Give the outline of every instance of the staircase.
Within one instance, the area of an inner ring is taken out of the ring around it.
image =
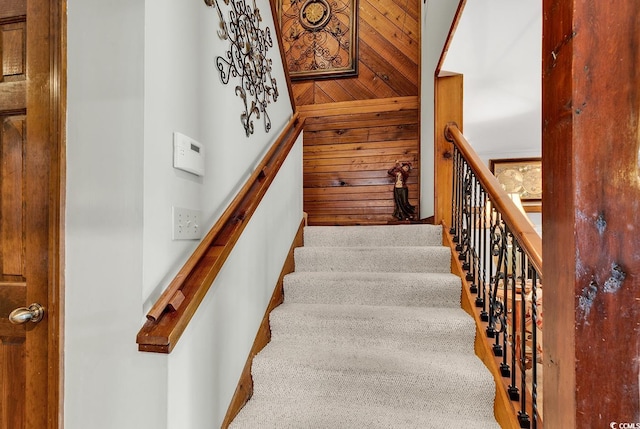
[[[461,280],[450,272],[451,255],[449,249],[442,246],[442,227],[430,225],[400,225],[396,226],[308,227],[304,229],[304,247],[295,249],[295,271],[284,278],[285,301],[270,314],[272,341],[253,359],[252,374],[254,385],[253,396],[231,424],[230,428],[451,428],[455,427],[498,428],[493,413],[495,386],[492,376],[474,353],[475,328],[473,319],[460,308]]]

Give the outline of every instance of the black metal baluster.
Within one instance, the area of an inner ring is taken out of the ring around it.
[[[465,162],[463,162],[464,166],[462,197],[462,218],[460,240],[460,253],[458,257],[461,262],[462,260],[462,266],[463,270],[468,271],[470,268],[470,248],[469,250],[470,242],[469,232],[470,218],[470,209],[471,171],[469,165]],[[459,250],[457,246],[455,250]]]
[[[460,253],[463,249],[463,220],[464,180],[464,164],[462,155],[459,152],[458,156],[457,179],[457,202],[456,225],[456,234],[455,238],[456,246],[456,251]]]
[[[493,353],[497,356],[502,357],[502,361],[500,365],[501,374],[505,377],[509,377],[509,367],[507,363],[507,351],[508,325],[507,321],[509,304],[508,300],[510,287],[513,290],[513,280],[514,270],[512,265],[513,259],[513,255],[509,248],[514,249],[510,244],[512,241],[512,234],[508,227],[503,223],[504,227],[504,231],[502,243],[502,251],[504,255],[502,283],[503,289],[503,295],[502,300],[499,300],[502,305],[500,316],[500,334],[497,338]]]
[[[520,400],[520,389],[518,388],[515,368],[516,368],[518,356],[517,349],[518,344],[517,339],[517,333],[516,329],[518,325],[516,306],[517,306],[517,280],[523,278],[522,273],[518,273],[516,261],[517,255],[522,254],[517,242],[511,236],[512,246],[512,271],[513,275],[512,282],[511,304],[512,322],[512,334],[510,351],[511,359],[511,366],[514,370],[511,375],[511,380],[508,389],[508,393],[511,400],[516,401]],[[524,288],[523,284],[521,284],[520,296]]]
[[[486,331],[488,338],[494,338],[496,333],[495,324],[496,326],[496,317],[495,313],[496,309],[497,293],[502,274],[501,270],[502,260],[503,256],[501,252],[501,243],[502,239],[501,230],[498,220],[498,213],[496,212],[494,217],[492,216],[490,231],[491,243],[491,251],[490,272],[493,274],[490,281],[489,298],[489,304],[488,325]],[[494,258],[498,258],[495,262],[495,267],[493,266]]]
[[[501,343],[501,339],[506,331],[506,315],[504,299],[498,298],[498,292],[502,284],[503,294],[506,298],[507,266],[506,256],[507,254],[507,244],[506,240],[507,234],[506,226],[501,218],[500,212],[496,221],[498,231],[496,238],[498,245],[497,251],[498,255],[497,269],[494,281],[494,286],[493,293],[491,297],[490,328],[492,329],[494,339],[493,352],[496,357],[503,357],[503,347]]]
[[[470,172],[470,189],[469,220],[468,228],[469,230],[469,268],[466,275],[466,280],[471,282],[470,291],[476,295],[478,292],[477,280],[478,250],[478,244],[477,235],[478,231],[477,222],[478,192],[478,181],[474,173]]]
[[[458,243],[457,229],[458,211],[459,178],[460,177],[459,168],[459,164],[460,154],[457,147],[454,144],[453,167],[452,194],[452,206],[450,234],[453,236],[453,242]]]
[[[521,288],[520,294],[521,292],[520,312],[521,310],[520,321],[521,325],[520,332],[520,359],[521,381],[521,391],[520,410],[518,413],[518,420],[521,428],[530,429],[530,418],[526,409],[527,388],[526,375],[527,368],[526,345],[527,338],[526,329],[526,285],[523,281]]]
[[[480,319],[485,321],[486,315],[485,301],[486,299],[486,280],[487,246],[486,203],[486,194],[484,188],[480,185],[479,195],[478,220],[479,243],[478,272],[478,281],[479,291],[475,303],[476,308],[481,308]]]
[[[533,429],[537,429],[538,418],[537,395],[537,353],[538,349],[537,344],[538,339],[537,336],[538,311],[537,304],[537,273],[534,269],[531,277],[532,311],[532,347],[533,351],[532,366],[532,378],[531,382],[532,392],[532,407]]]
[[[487,213],[485,221],[488,237],[487,246],[488,250],[487,254],[488,264],[487,271],[488,275],[486,277],[487,293],[485,297],[485,301],[481,318],[485,322],[489,322],[491,310],[491,301],[494,279],[496,274],[494,266],[494,250],[496,245],[495,242],[495,221],[496,217],[494,213],[494,207],[488,199],[485,208],[486,206]]]

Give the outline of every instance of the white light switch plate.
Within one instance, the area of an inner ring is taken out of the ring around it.
[[[201,220],[202,215],[200,210],[188,209],[174,206],[172,210],[173,227],[172,240],[182,240],[201,239],[202,235]]]

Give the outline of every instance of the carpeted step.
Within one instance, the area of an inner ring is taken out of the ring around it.
[[[304,230],[304,247],[342,247],[405,246],[442,246],[442,227],[438,225],[411,224],[409,225],[383,225],[343,227],[321,226],[307,226]]]
[[[387,407],[391,410],[402,410],[410,415],[400,419],[416,419],[418,414],[432,410],[437,411],[439,415],[482,420],[493,418],[492,397],[486,398],[486,391],[491,392],[494,387],[493,379],[479,359],[472,355],[432,353],[408,353],[371,347],[348,346],[335,350],[312,344],[302,345],[294,343],[276,341],[271,343],[255,358],[252,372],[255,384],[254,399],[267,398],[286,407],[301,400],[311,403],[326,401],[349,404],[353,410],[372,407]],[[339,425],[335,427],[369,427]],[[388,427],[406,427],[397,424]]]
[[[407,247],[304,247],[296,248],[294,252],[295,264],[295,271],[300,272],[336,271],[341,272],[428,272],[451,273],[451,254],[448,248],[441,246],[412,247],[409,251]]]
[[[428,429],[459,428],[488,429],[500,429],[493,417],[469,412],[447,414],[438,409],[418,411],[403,407],[397,407],[386,404],[381,404],[353,407],[349,401],[339,401],[327,398],[310,400],[296,399],[286,401],[259,402],[249,401],[243,410],[230,427],[234,429],[299,429],[303,428],[324,429]]]
[[[362,272],[358,273],[344,272],[293,272],[284,277],[284,289],[285,303],[306,303],[345,304],[423,306],[460,308],[461,281],[459,277],[449,273],[396,273]]]
[[[475,324],[472,318],[460,308],[439,308],[417,307],[352,305],[307,304],[285,303],[274,309],[270,316],[272,339],[280,341],[323,344],[336,348],[344,347],[344,345],[375,346],[395,350],[432,351],[457,353],[462,352],[473,353],[475,334]]]

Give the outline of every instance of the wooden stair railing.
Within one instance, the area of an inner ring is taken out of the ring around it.
[[[525,215],[516,206],[494,176],[471,147],[457,126],[451,122],[445,129],[446,140],[454,145],[452,174],[447,184],[439,183],[438,187],[449,187],[452,193],[451,224],[445,219],[441,220],[446,227],[445,242],[451,247],[453,256],[452,268],[463,280],[462,307],[476,319],[476,352],[492,372],[496,381],[495,416],[503,428],[542,428],[542,377],[539,373],[539,347],[542,343],[541,332],[538,323],[542,321],[541,301],[542,279],[542,239]]]
[[[455,123],[449,123],[445,130],[445,138],[455,145],[465,159],[469,164],[477,179],[490,196],[495,209],[502,214],[502,218],[516,237],[518,242],[522,245],[524,251],[527,255],[531,264],[535,267],[538,273],[542,273],[542,243],[540,235],[536,232],[528,219],[515,205],[496,178],[478,156]]]
[[[175,346],[211,285],[275,177],[301,132],[304,122],[296,113],[245,184],[215,224],[207,234],[147,314],[147,320],[136,336],[139,351],[164,353],[170,353]]]

